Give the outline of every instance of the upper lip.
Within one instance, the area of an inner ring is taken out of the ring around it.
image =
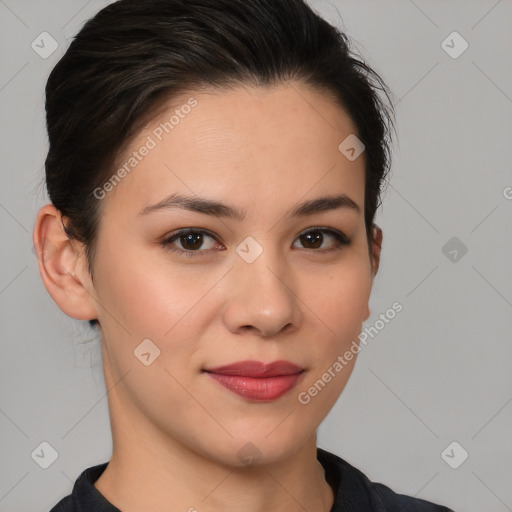
[[[251,360],[246,361],[240,361],[231,364],[213,368],[205,369],[206,372],[228,375],[254,377],[272,377],[286,375],[290,375],[302,372],[305,369],[291,362],[283,360],[280,360],[269,363]]]

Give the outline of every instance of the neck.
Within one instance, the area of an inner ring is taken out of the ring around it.
[[[317,459],[316,432],[291,456],[271,462],[239,467],[225,464],[195,451],[158,430],[150,422],[140,418],[135,422],[133,414],[123,416],[123,412],[117,410],[117,414],[111,414],[113,437],[113,454],[106,469],[94,485],[108,501],[124,512],[186,511],[237,512],[242,509],[246,512],[265,512],[269,510],[276,512],[302,512],[307,511],[329,512],[334,502],[334,492],[326,481],[323,467]],[[115,396],[110,395],[109,404],[115,403]],[[131,421],[122,423],[123,418]]]

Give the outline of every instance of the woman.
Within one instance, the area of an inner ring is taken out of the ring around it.
[[[379,98],[379,89],[389,98],[387,88],[378,75],[349,52],[348,39],[299,0],[123,0],[110,4],[85,24],[51,74],[45,91],[49,148],[46,164],[46,182],[51,203],[39,210],[34,229],[34,243],[45,257],[38,258],[40,273],[48,292],[66,315],[89,322],[99,330],[113,439],[113,453],[109,462],[86,469],[77,480],[71,494],[60,501],[51,512],[86,511],[299,511],[447,511],[445,507],[396,493],[384,485],[374,483],[343,459],[316,446],[316,429],[337,400],[354,367],[362,324],[369,316],[368,300],[379,264],[382,234],[374,220],[390,159],[392,108]]]

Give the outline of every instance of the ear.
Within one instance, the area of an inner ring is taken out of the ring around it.
[[[383,235],[382,231],[380,227],[374,223],[373,226],[373,251],[371,251],[371,266],[372,276],[371,283],[373,287],[374,279],[378,271],[380,263],[380,259],[382,244]],[[367,303],[364,315],[364,322],[368,319],[370,315],[369,305]]]
[[[373,246],[372,271],[372,285],[376,274],[377,274],[379,268],[383,236],[382,230],[379,226],[374,223],[373,226],[373,234],[374,242]]]
[[[33,242],[38,262],[39,271],[45,287],[55,302],[64,313],[73,318],[81,320],[95,319],[97,315],[95,304],[93,283],[87,268],[83,244],[70,240],[64,230],[62,215],[51,203],[41,208],[37,215],[33,232]]]

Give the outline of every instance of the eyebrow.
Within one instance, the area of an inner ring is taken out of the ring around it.
[[[208,215],[220,217],[224,217],[240,221],[244,220],[247,212],[214,200],[197,196],[190,196],[174,193],[155,204],[146,207],[138,213],[139,217],[156,211],[177,208],[188,210]],[[288,217],[301,217],[308,216],[313,214],[342,208],[360,213],[360,208],[351,198],[344,194],[321,197],[313,200],[309,200],[299,204],[292,211],[288,213]]]

